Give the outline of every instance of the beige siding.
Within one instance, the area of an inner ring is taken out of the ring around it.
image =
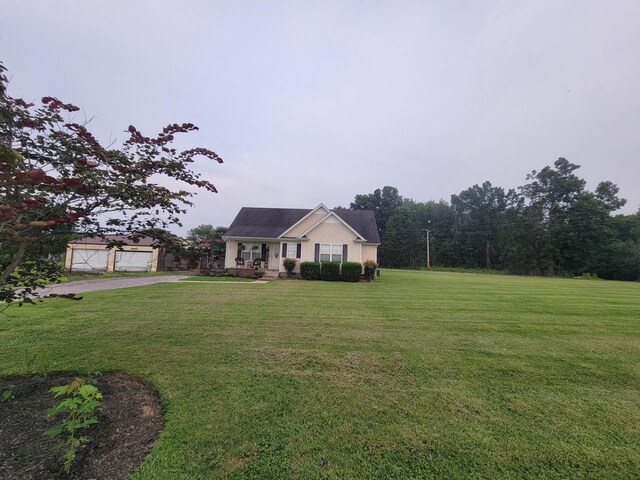
[[[362,248],[362,262],[364,262],[368,260],[372,260],[377,262],[377,246],[375,245],[363,245]]]
[[[302,250],[301,261],[315,261],[315,243],[324,244],[328,243],[337,244],[348,244],[348,252],[346,261],[361,262],[362,244],[354,241],[356,236],[351,230],[341,223],[322,223],[308,233],[307,236],[309,240],[302,243]]]
[[[298,225],[286,233],[286,237],[298,237],[318,222],[327,215],[327,212],[321,209],[315,214],[311,215],[306,218]]]

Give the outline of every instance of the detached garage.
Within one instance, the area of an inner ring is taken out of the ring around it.
[[[103,249],[85,248],[74,249],[71,258],[71,264],[70,271],[106,271],[109,254],[109,250],[102,248]]]
[[[66,253],[65,268],[71,271],[90,272],[118,271],[123,272],[142,272],[163,270],[165,266],[165,252],[163,248],[153,246],[154,241],[150,238],[143,237],[136,243],[122,235],[112,235],[105,238],[87,237],[69,242]],[[113,240],[126,242],[121,249],[115,248],[107,249],[106,244]]]

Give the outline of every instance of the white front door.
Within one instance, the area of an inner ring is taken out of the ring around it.
[[[273,244],[269,244],[269,256],[268,269],[273,270],[279,270],[280,260],[281,262],[280,253],[280,244],[277,243]]]

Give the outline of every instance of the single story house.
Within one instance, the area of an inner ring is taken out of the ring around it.
[[[283,258],[291,258],[296,260],[295,272],[299,272],[300,262],[313,261],[364,262],[368,260],[377,261],[377,249],[380,243],[378,230],[373,212],[366,210],[330,209],[322,204],[313,209],[243,207],[234,220],[223,237],[226,242],[225,268],[256,268],[284,273]]]
[[[172,254],[166,252],[164,248],[157,246],[152,238],[146,237],[140,237],[136,243],[125,235],[106,235],[104,239],[99,237],[86,237],[68,242],[65,258],[65,267],[68,271],[93,272],[112,272],[117,271],[136,272],[157,271],[182,267],[180,262],[176,262]],[[107,248],[106,244],[111,241],[121,241],[125,244],[120,248]]]

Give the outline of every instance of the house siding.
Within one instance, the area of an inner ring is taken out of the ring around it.
[[[301,235],[327,215],[327,211],[322,210],[317,213],[309,216],[306,218],[298,225],[286,233],[286,238],[293,237],[298,237]]]
[[[377,246],[375,245],[362,245],[362,258],[361,262],[363,263],[368,260],[372,260],[376,262],[377,262]]]
[[[330,243],[335,244],[348,244],[348,252],[346,261],[361,262],[362,247],[362,243],[354,241],[355,237],[353,232],[341,223],[323,222],[308,233],[307,234],[308,241],[303,242],[302,247],[302,253],[300,261],[315,261],[315,243],[324,244]]]

